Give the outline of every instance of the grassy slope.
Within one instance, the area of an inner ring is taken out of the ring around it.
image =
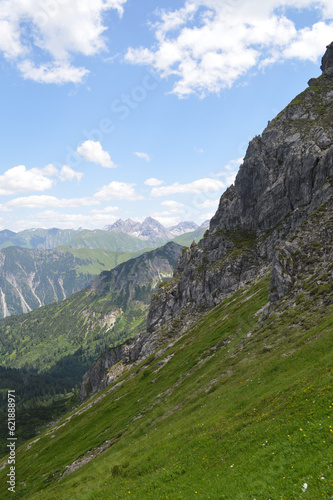
[[[149,240],[145,241],[133,236],[127,235],[128,234],[113,231],[91,230],[82,230],[74,237],[70,241],[67,245],[74,249],[84,248],[97,249],[101,248],[116,251],[138,251],[152,246]],[[158,246],[166,242],[162,240],[153,246]]]
[[[204,233],[206,232],[207,228],[198,228],[197,230],[178,236],[173,239],[173,241],[183,246],[190,246],[194,240],[197,244],[200,239],[202,239]]]
[[[25,315],[8,318],[0,323],[2,365],[14,368],[19,368],[28,364],[32,367],[38,367],[40,371],[46,370],[52,367],[65,356],[73,355],[81,346],[88,355],[86,369],[97,355],[105,350],[109,345],[113,345],[121,340],[124,341],[132,334],[127,331],[126,338],[117,338],[118,328],[110,329],[108,325],[104,325],[104,316],[113,311],[119,314],[119,307],[115,306],[113,295],[107,295],[99,298],[88,289],[84,289],[61,302],[49,305]],[[146,312],[138,308],[137,314],[141,323],[145,318]],[[133,311],[128,310],[119,321],[126,323],[127,315],[133,316]],[[134,325],[128,325],[130,329]]]
[[[56,249],[73,254],[76,257],[87,262],[78,268],[77,273],[93,275],[97,275],[103,271],[112,269],[118,265],[130,259],[138,256],[147,251],[147,249],[135,252],[116,251],[101,249],[94,249],[82,248],[74,249],[65,246],[61,246]]]
[[[145,500],[154,499],[271,499],[332,498],[332,411],[333,305],[322,306],[323,296],[314,295],[309,302],[300,300],[295,309],[287,308],[259,327],[256,312],[267,302],[268,282],[266,278],[218,306],[158,358],[151,357],[118,380],[123,384],[111,386],[96,397],[96,404],[89,408],[86,402],[67,420],[41,436],[39,442],[23,446],[17,454],[17,493],[11,498],[49,499],[82,499],[133,498]],[[59,480],[68,465],[93,453],[105,443],[109,448],[83,467]],[[1,473],[0,492],[5,497],[5,469]],[[307,493],[302,493],[303,483],[308,483]],[[164,365],[157,363],[168,360]]]

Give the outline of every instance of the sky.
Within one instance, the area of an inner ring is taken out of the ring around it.
[[[0,229],[19,231],[29,228],[44,227],[101,229],[121,218],[141,221],[150,215],[167,227],[188,219],[200,224],[213,216],[222,193],[233,182],[250,140],[262,132],[267,125],[295,96],[306,88],[308,79],[320,75],[320,62],[326,46],[333,41],[333,0],[162,0],[0,0]]]

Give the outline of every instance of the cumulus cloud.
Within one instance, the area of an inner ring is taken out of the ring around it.
[[[78,147],[76,153],[85,160],[91,162],[95,163],[107,168],[115,168],[116,166],[112,161],[108,152],[103,150],[102,146],[99,141],[86,140],[82,145]]]
[[[49,177],[55,175],[55,170],[50,169],[50,165],[44,169],[33,168],[28,170],[24,165],[20,165],[7,170],[4,174],[0,176],[0,195],[13,195],[20,193],[35,191],[39,192],[47,190],[54,186],[55,181]]]
[[[230,87],[238,80],[252,69],[290,58],[314,61],[324,52],[325,46],[333,40],[332,4],[330,0],[267,0],[263,4],[262,0],[237,0],[224,2],[215,0],[187,0],[184,7],[174,10],[157,10],[157,23],[151,25],[155,35],[155,44],[151,47],[129,48],[125,57],[126,61],[133,64],[151,65],[165,78],[173,75],[175,82],[172,92],[182,98],[196,92],[202,97],[211,92],[218,92],[222,89]],[[314,9],[321,14],[322,21],[298,30],[293,21],[288,18],[288,8]]]
[[[99,202],[93,198],[88,197],[67,199],[60,199],[54,196],[42,195],[35,196],[29,196],[16,198],[6,203],[6,208],[41,208],[48,207],[65,208],[85,206],[89,206],[98,204]]]
[[[70,166],[66,164],[62,166],[60,173],[60,179],[63,181],[71,181],[75,179],[79,182],[84,175],[82,172],[75,171],[75,170],[70,167]]]
[[[95,193],[94,198],[100,201],[106,201],[115,199],[122,200],[127,200],[129,201],[140,200],[144,198],[136,192],[134,188],[135,184],[115,181],[113,181],[107,185],[106,185],[101,188]]]
[[[85,214],[80,213],[76,214],[66,213],[62,213],[55,210],[47,210],[39,213],[29,220],[30,227],[42,227],[46,228],[53,227],[60,227],[69,229],[74,228],[84,227],[88,229],[99,229],[105,225],[115,222],[117,218],[115,216],[108,214],[96,214],[92,215],[91,213]],[[27,227],[27,220],[22,220],[17,223],[18,227],[24,229]]]
[[[143,159],[148,162],[151,161],[150,155],[146,153],[140,152],[134,152],[134,156],[135,154],[138,158]]]
[[[25,60],[18,64],[18,67],[22,74],[23,78],[33,80],[39,83],[45,83],[62,84],[70,82],[73,83],[80,83],[85,75],[86,75],[90,72],[86,69],[81,67],[76,68],[67,62],[60,61],[53,63],[42,64],[38,68],[31,60]]]
[[[92,56],[106,49],[105,34],[106,28],[103,22],[103,16],[107,11],[114,10],[121,16],[123,12],[123,8],[127,0],[77,0],[55,0],[48,2],[43,2],[39,0],[0,0],[1,17],[0,24],[0,50],[7,59],[15,61],[24,78],[28,78],[41,83],[65,83],[70,82],[79,83],[88,72],[85,68],[72,66],[70,61],[76,55]],[[40,59],[41,54],[45,61],[37,65],[36,61]]]
[[[145,181],[144,180],[144,184],[148,185],[149,186],[159,186],[164,183],[163,181],[156,178],[150,178]]]
[[[182,193],[183,194],[197,194],[217,191],[222,189],[225,187],[224,183],[216,179],[207,178],[203,178],[192,182],[187,184],[181,184],[177,182],[169,186],[154,187],[151,192],[151,195],[154,197],[165,196]]]
[[[115,212],[119,210],[119,207],[109,206],[108,206],[101,209],[94,209],[90,211],[92,212],[90,213],[99,215],[104,214],[109,214]]]
[[[217,210],[219,204],[220,198],[213,200],[208,199],[198,205],[201,210],[211,209],[213,209]]]
[[[183,203],[172,200],[167,200],[163,202],[162,201],[161,205],[167,207],[170,211],[171,212],[177,212],[181,211],[181,210],[184,205]]]

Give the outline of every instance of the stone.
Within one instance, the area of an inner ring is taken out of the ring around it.
[[[321,69],[323,72],[323,73],[333,67],[333,42],[327,46],[327,49],[322,59],[322,62]]]

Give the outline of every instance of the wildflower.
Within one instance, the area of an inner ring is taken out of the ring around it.
[[[303,493],[304,492],[306,491],[308,487],[307,483],[304,483],[302,489]]]

